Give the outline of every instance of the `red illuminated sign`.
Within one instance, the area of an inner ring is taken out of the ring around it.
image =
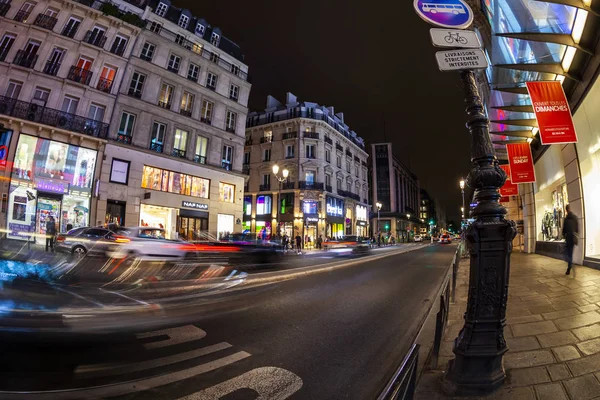
[[[507,179],[504,185],[500,188],[500,192],[501,196],[507,196],[518,195],[518,185],[512,183],[511,176],[510,166],[508,165],[500,165],[500,167],[504,170],[507,175]]]
[[[535,173],[531,149],[529,143],[525,142],[526,143],[510,144],[506,144],[511,174],[511,179],[513,184],[526,183],[535,182]]]
[[[527,82],[527,88],[530,96],[540,132],[541,143],[545,145],[568,143],[577,143],[577,137],[570,108],[560,81],[538,81],[536,82]]]

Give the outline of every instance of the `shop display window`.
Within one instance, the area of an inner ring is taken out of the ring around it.
[[[244,215],[249,216],[252,214],[252,196],[244,196]]]
[[[303,210],[304,214],[317,214],[318,212],[318,202],[316,201],[303,201]]]
[[[235,185],[234,185],[221,182],[219,184],[219,192],[220,200],[224,202],[233,203],[234,201],[235,189]]]
[[[562,225],[566,214],[565,208],[568,203],[568,199],[565,175],[562,160],[561,150],[559,146],[551,146],[535,165],[535,169],[537,180],[535,187],[536,189],[535,198],[537,241],[562,241]]]
[[[147,166],[144,166],[142,178],[142,188],[172,193],[202,198],[209,198],[209,194],[210,180],[185,174],[180,173]]]
[[[256,205],[256,215],[270,215],[272,212],[272,199],[270,195],[259,195],[261,196],[257,196]]]

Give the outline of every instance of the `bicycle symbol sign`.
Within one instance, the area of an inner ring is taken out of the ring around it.
[[[481,44],[478,36],[474,31],[466,30],[441,29],[437,28],[431,28],[430,33],[433,45],[439,47],[468,48],[480,48]]]
[[[427,22],[441,27],[448,28],[464,29],[469,27],[473,21],[473,12],[467,3],[463,0],[414,0],[414,7],[418,15]]]

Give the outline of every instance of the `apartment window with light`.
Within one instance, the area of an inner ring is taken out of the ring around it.
[[[330,157],[330,150],[326,149],[325,152],[325,161],[329,163],[331,162]]]
[[[338,168],[341,168],[342,167],[341,162],[341,158],[342,157],[338,156],[336,158],[336,164]]]
[[[181,114],[186,116],[191,117],[194,103],[194,95],[184,91],[181,102],[180,110]]]
[[[166,125],[162,123],[154,121],[151,136],[151,145],[150,149],[160,153],[162,153],[164,148],[164,142],[166,130]]]
[[[178,24],[178,25],[184,29],[187,29],[187,27],[189,23],[190,18],[186,15],[182,14],[179,19]]]
[[[286,158],[292,158],[294,157],[295,149],[294,145],[287,145],[286,148]]]
[[[166,14],[168,9],[168,5],[162,2],[160,2],[157,6],[155,10],[155,13],[159,16],[164,17]]]
[[[239,86],[232,84],[230,86],[229,95],[230,99],[237,101],[239,97]]]
[[[131,81],[129,90],[129,94],[139,98],[140,97],[141,97],[144,84],[146,77],[146,76],[138,72],[134,72],[132,76],[132,80]]]
[[[226,116],[226,130],[230,132],[235,132],[237,114],[233,112],[228,110]]]
[[[263,134],[264,138],[264,142],[272,142],[273,135],[272,130],[265,130]]]
[[[310,184],[313,184],[315,181],[315,172],[313,171],[306,171],[305,174],[305,181]]]
[[[316,158],[316,146],[314,145],[306,145],[306,149],[305,147],[306,153],[306,158],[310,158],[312,159]]]
[[[5,97],[7,97],[13,99],[18,99],[20,92],[22,88],[22,82],[19,82],[11,80],[10,82],[9,80],[9,84],[5,93]]]
[[[169,60],[168,65],[168,69],[173,72],[178,72],[180,67],[181,58],[175,54],[171,54]]]
[[[187,143],[188,133],[186,130],[176,129],[174,142],[173,146],[173,150],[174,156],[185,157]]]
[[[207,87],[213,90],[215,90],[217,82],[217,75],[214,74],[210,72],[208,72],[207,76],[207,80],[206,85]]]
[[[266,162],[270,161],[271,159],[271,149],[264,149],[263,154],[263,161]]]
[[[196,142],[195,157],[195,161],[202,164],[206,164],[207,148],[208,143],[208,139],[204,137],[200,136],[197,136]]]
[[[150,27],[149,25],[149,30],[154,33],[158,34],[161,32],[162,28],[162,24],[161,24],[157,22],[151,22]]]
[[[201,122],[207,123],[210,124],[212,119],[212,117],[213,103],[206,100],[203,100],[201,114]]]
[[[118,130],[119,135],[124,135],[130,137],[132,136],[135,120],[136,116],[132,114],[127,112],[123,112],[122,115],[119,127],[119,132]]]
[[[161,89],[159,99],[159,105],[160,107],[170,109],[172,102],[172,97],[174,89],[173,86],[169,85],[170,84],[163,83],[161,87]]]
[[[152,61],[155,50],[155,45],[151,43],[147,42],[145,42],[143,46],[142,50],[139,57],[147,61]]]
[[[219,182],[219,189],[220,201],[230,203],[234,203],[235,187],[234,185],[221,182]]]
[[[233,147],[228,145],[224,145],[223,147],[222,154],[222,167],[228,170],[231,170],[231,168],[233,157]]]
[[[187,78],[192,81],[197,82],[198,80],[200,69],[201,68],[197,65],[192,63],[190,63],[188,70],[188,74]]]

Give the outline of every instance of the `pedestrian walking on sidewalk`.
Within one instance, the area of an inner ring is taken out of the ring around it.
[[[317,249],[320,250],[322,249],[322,245],[323,239],[321,234],[317,239]]]
[[[567,214],[564,220],[563,226],[562,235],[566,242],[566,249],[568,266],[567,268],[566,275],[570,274],[572,268],[573,258],[573,254],[574,246],[578,244],[578,224],[577,217],[572,211],[571,213],[570,205],[566,205],[566,210]]]
[[[298,234],[295,238],[296,242],[297,253],[300,254],[301,252],[302,241],[302,237]]]
[[[55,221],[53,216],[49,216],[48,220],[46,223],[46,245],[45,249],[47,253],[50,247],[50,251],[54,251],[54,243],[56,232],[56,226]]]

